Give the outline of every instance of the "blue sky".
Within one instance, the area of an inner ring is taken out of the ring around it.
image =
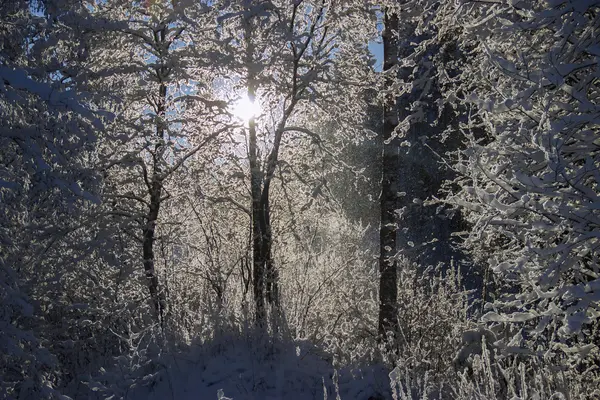
[[[379,72],[382,70],[383,54],[383,43],[380,41],[370,41],[368,45],[368,48],[371,53],[375,58],[376,59],[376,63],[374,67],[375,71]]]
[[[384,28],[383,21],[383,13],[380,11],[376,11],[377,21],[377,29],[379,33],[377,40],[373,40],[369,41],[368,48],[371,53],[375,58],[376,62],[374,68],[376,72],[381,72],[383,68],[383,61],[384,55],[383,42],[381,36],[382,32]]]

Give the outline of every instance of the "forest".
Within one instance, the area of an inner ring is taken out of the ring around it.
[[[191,400],[205,399],[466,400],[600,400],[600,0],[0,0],[0,398],[16,400],[68,399]]]

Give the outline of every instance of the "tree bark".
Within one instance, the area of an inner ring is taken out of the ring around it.
[[[399,329],[397,311],[397,263],[395,258],[397,250],[397,241],[396,234],[397,226],[395,212],[397,207],[398,169],[398,158],[399,148],[398,139],[394,137],[394,130],[398,123],[396,100],[394,94],[388,94],[384,103],[382,137],[383,141],[382,170],[382,184],[380,200],[381,213],[380,228],[380,253],[379,264],[380,278],[378,332],[380,340],[387,341],[391,338],[392,342]],[[393,13],[389,15],[386,11],[384,22],[384,30],[382,34],[384,49],[384,71],[388,71],[397,63],[398,45],[398,28],[399,20],[397,14]],[[386,86],[390,87],[395,79],[392,74],[386,80]]]
[[[300,61],[314,38],[314,30],[313,29],[300,49],[291,41],[291,46],[293,54],[292,79],[292,91],[289,103],[285,102],[283,114],[275,129],[273,140],[273,146],[266,159],[266,164],[262,166],[257,146],[256,129],[256,121],[252,117],[249,122],[249,159],[251,175],[253,253],[253,272],[254,294],[256,309],[256,320],[259,325],[264,325],[266,321],[265,303],[268,302],[273,312],[279,315],[279,297],[278,273],[272,258],[272,232],[270,215],[270,187],[278,161],[279,151],[288,118],[293,112],[302,92],[307,88],[301,84],[299,73]],[[248,99],[254,103],[257,90],[255,60],[256,49],[251,39],[255,29],[252,25],[251,19],[246,19],[245,24],[247,77],[248,85]],[[293,32],[297,8],[299,3],[294,3],[290,26],[290,32]],[[326,8],[324,1],[312,26],[317,26],[317,22],[324,14]]]
[[[266,296],[272,289],[272,283],[270,275],[273,268],[271,253],[271,233],[269,199],[269,185],[265,183],[265,176],[262,169],[257,140],[257,127],[254,115],[248,122],[248,152],[250,168],[251,192],[252,205],[251,209],[252,219],[253,290],[255,306],[255,318],[258,326],[266,327],[266,307],[265,300],[271,300],[270,295]],[[256,97],[258,87],[254,67],[255,48],[252,39],[252,33],[253,29],[251,20],[246,20],[245,25],[246,45],[247,87],[247,96],[249,101],[253,103]]]
[[[253,253],[253,280],[256,317],[257,324],[264,325],[266,321],[265,299],[273,308],[278,306],[278,290],[277,275],[272,257],[272,233],[270,217],[270,205],[269,201],[270,187],[270,177],[264,178],[258,155],[255,119],[251,118],[249,122],[249,158],[251,178]],[[256,87],[249,83],[248,90],[248,97],[250,101],[254,101]]]
[[[158,181],[154,181],[151,188],[151,197],[148,212],[146,218],[146,224],[143,230],[143,263],[151,300],[154,310],[159,321],[162,324],[164,317],[164,301],[160,290],[158,277],[155,272],[154,253],[153,248],[155,236],[155,232],[160,206],[161,183]]]
[[[159,280],[155,270],[154,244],[156,227],[162,199],[163,177],[161,176],[162,170],[161,166],[164,149],[164,137],[166,129],[165,123],[167,104],[167,88],[165,81],[170,71],[167,67],[161,66],[155,69],[156,76],[159,83],[158,94],[155,105],[156,119],[156,142],[152,154],[152,175],[149,182],[147,182],[150,199],[146,216],[146,224],[143,229],[143,264],[150,295],[150,299],[160,325],[164,324],[165,299],[160,287]],[[154,41],[160,45],[165,43],[166,27],[158,31],[154,32]]]
[[[263,191],[261,195],[262,225],[264,241],[263,244],[263,260],[264,264],[266,285],[265,289],[266,299],[272,308],[274,310],[278,310],[279,301],[278,300],[279,296],[278,291],[278,277],[272,257],[272,232],[270,216],[270,204],[269,200],[270,190],[270,184],[272,175],[267,170],[267,176],[263,187]],[[276,163],[276,159],[272,162]]]
[[[254,117],[249,120],[249,156],[251,187],[252,209],[252,243],[253,265],[253,287],[255,307],[255,317],[258,325],[263,325],[266,319],[264,291],[265,293],[265,249],[267,238],[264,231],[264,207],[261,200],[262,184],[262,175],[258,155],[256,131],[256,123]],[[248,97],[250,101],[254,101],[255,93],[255,89],[251,83],[249,83],[248,90]]]

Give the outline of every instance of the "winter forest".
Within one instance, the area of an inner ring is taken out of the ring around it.
[[[600,0],[0,0],[0,399],[260,400],[599,399],[600,387]]]

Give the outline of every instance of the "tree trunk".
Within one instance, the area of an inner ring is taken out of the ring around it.
[[[159,286],[159,281],[155,271],[154,260],[154,253],[153,249],[155,234],[156,223],[160,207],[161,184],[158,180],[152,183],[151,194],[151,198],[148,213],[146,217],[147,222],[143,230],[143,263],[151,300],[154,309],[159,322],[162,324],[164,316],[164,301]]]
[[[249,156],[251,187],[252,209],[252,234],[253,274],[253,283],[256,323],[260,326],[264,325],[266,320],[265,301],[265,281],[266,259],[266,248],[268,245],[268,238],[264,229],[265,223],[265,208],[262,199],[262,186],[263,178],[260,163],[258,156],[256,122],[253,116],[249,121],[248,131],[249,133]],[[248,91],[247,95],[250,102],[255,102],[256,88],[253,77],[249,75],[248,84]],[[251,58],[251,48],[248,52],[248,57]]]
[[[150,298],[158,320],[161,325],[164,323],[164,316],[165,302],[164,295],[160,289],[159,280],[155,270],[154,245],[155,233],[161,202],[163,179],[161,175],[162,170],[161,166],[164,149],[165,122],[167,103],[167,88],[164,81],[167,77],[169,73],[167,67],[162,66],[155,69],[156,76],[159,82],[158,95],[156,102],[156,143],[153,150],[152,157],[152,175],[149,182],[147,182],[150,199],[148,212],[146,216],[146,224],[143,229],[143,263],[148,286],[150,294]],[[164,27],[162,30],[154,33],[154,38],[155,42],[160,44],[164,43],[166,32]]]
[[[388,334],[392,334],[392,342],[399,329],[397,311],[397,264],[395,258],[397,247],[396,231],[397,227],[395,213],[397,206],[398,155],[399,151],[398,139],[393,137],[398,121],[396,99],[393,94],[389,94],[385,100],[384,109],[384,118],[382,134],[383,144],[382,167],[382,188],[380,200],[381,213],[380,230],[380,253],[379,266],[380,276],[378,333],[381,340],[388,341]],[[389,16],[386,11],[384,30],[382,34],[384,47],[384,71],[390,70],[397,62],[398,46],[398,16],[394,13]],[[390,87],[394,80],[394,75],[387,77],[386,86]]]
[[[257,144],[257,132],[256,121],[253,116],[248,123],[248,152],[250,168],[252,208],[251,212],[252,218],[253,290],[254,288],[255,315],[257,326],[266,327],[266,301],[274,308],[277,304],[278,295],[277,276],[272,258],[272,237],[269,196],[272,167],[276,162],[278,150],[278,145],[282,132],[277,131],[274,148],[267,162],[267,172],[263,171]],[[258,87],[256,80],[256,73],[253,66],[256,50],[252,40],[253,28],[251,19],[245,21],[246,50],[247,82],[247,97],[250,102],[254,103]]]
[[[265,181],[261,198],[261,205],[263,213],[262,218],[262,225],[264,241],[263,246],[264,261],[266,284],[266,299],[273,310],[277,310],[278,304],[278,281],[277,272],[272,257],[272,233],[270,217],[270,204],[269,200],[270,186],[270,179],[269,175]]]
[[[259,325],[265,323],[266,317],[265,300],[272,307],[276,307],[278,295],[277,278],[272,257],[272,237],[270,221],[270,211],[268,199],[269,195],[268,188],[263,188],[259,195],[259,201],[253,201],[253,208],[252,212],[253,220],[253,256],[254,278],[254,292],[256,308],[256,320]]]
[[[256,312],[256,321],[258,325],[265,325],[266,319],[265,299],[272,306],[276,306],[278,297],[277,278],[272,257],[272,237],[270,217],[269,190],[269,183],[264,181],[257,150],[256,137],[256,125],[253,117],[249,122],[249,153],[251,176],[252,215],[253,253],[253,281]],[[248,94],[249,100],[254,101],[254,88],[249,86]]]

